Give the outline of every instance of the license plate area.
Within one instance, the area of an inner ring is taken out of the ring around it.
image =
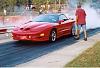
[[[27,36],[20,36],[20,39],[27,39]]]

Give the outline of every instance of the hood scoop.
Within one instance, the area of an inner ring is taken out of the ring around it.
[[[20,30],[23,30],[25,28],[20,28]]]
[[[20,30],[24,30],[25,31],[30,30],[30,28],[20,28]]]

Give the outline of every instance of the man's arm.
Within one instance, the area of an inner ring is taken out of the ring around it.
[[[76,19],[76,25],[78,21],[78,11],[77,9],[75,13]]]
[[[78,14],[78,10],[76,10],[75,15],[76,17]]]
[[[86,17],[86,13],[84,9],[84,14]]]

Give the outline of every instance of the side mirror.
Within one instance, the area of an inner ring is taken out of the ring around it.
[[[64,20],[59,20],[58,23],[61,24],[61,22],[64,22]]]
[[[62,19],[65,21],[70,20],[68,18],[66,19]]]
[[[69,20],[75,20],[73,18],[69,18]]]

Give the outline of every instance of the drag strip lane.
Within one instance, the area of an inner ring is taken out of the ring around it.
[[[71,46],[70,45],[75,43],[79,41],[74,40],[74,38],[72,37],[64,37],[66,38],[62,38],[53,43],[43,42],[34,42],[26,41],[20,42],[14,41],[2,44],[0,44],[0,66],[13,66],[23,63],[27,62],[31,60],[33,60],[42,56],[49,53],[67,46]],[[88,30],[89,36],[91,36],[99,32],[100,32],[100,28],[96,28],[98,29]]]

